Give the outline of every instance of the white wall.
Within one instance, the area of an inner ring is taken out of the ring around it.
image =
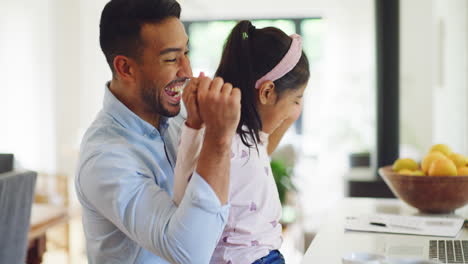
[[[467,110],[468,104],[467,65],[468,53],[467,32],[468,2],[464,0],[413,0],[411,1],[401,1],[401,78],[401,106],[400,111],[401,123],[401,143],[417,148],[422,156],[431,145],[437,143],[445,143],[452,147],[454,151],[468,154],[468,114]]]
[[[433,98],[434,110],[434,141],[439,142],[446,142],[456,151],[468,154],[468,118],[466,110],[468,103],[468,84],[467,80],[468,70],[468,29],[467,25],[468,17],[468,1],[464,0],[454,0],[448,1],[440,0],[436,0],[434,6],[435,10],[434,15],[435,24],[437,28],[437,42],[438,46],[436,50],[436,73],[437,79],[435,83]]]
[[[57,191],[54,175],[73,175],[76,163],[76,149],[73,145],[77,140],[80,114],[79,97],[81,84],[80,73],[79,13],[77,0],[48,0],[44,1],[12,0],[0,1],[0,10],[4,11],[0,19],[0,72],[2,83],[0,87],[0,152],[14,153],[18,167],[34,170],[41,176],[37,182],[42,194],[51,194]]]
[[[401,34],[400,39],[400,73],[401,77],[400,84],[400,142],[405,145],[411,146],[415,148],[419,151],[426,151],[431,145],[433,141],[433,110],[432,95],[435,71],[434,65],[435,61],[434,54],[435,47],[434,38],[435,31],[433,21],[433,12],[434,8],[430,1],[424,0],[414,0],[410,1],[400,1],[400,30]]]
[[[0,152],[13,152],[21,162],[22,166],[44,172],[51,173],[55,172],[57,161],[55,153],[56,146],[55,115],[56,110],[55,101],[55,85],[54,42],[55,34],[51,17],[51,1],[3,0],[0,4],[1,15],[0,20],[0,74],[2,82],[0,86]]]
[[[79,2],[72,0],[55,0],[51,2],[50,7],[52,11],[51,15],[52,25],[51,29],[54,33],[54,37],[52,40],[54,53],[52,59],[54,74],[54,99],[55,109],[54,113],[55,117],[55,132],[57,164],[57,173],[64,175],[73,175],[76,164],[76,143],[78,136],[78,132],[81,111],[79,96],[81,92],[83,81],[81,77],[81,65],[85,62],[82,58],[82,49],[80,43],[81,36],[80,31],[80,17]]]
[[[309,0],[274,1],[260,0],[252,1],[248,0],[228,1],[192,0],[181,1],[182,9],[182,19],[199,20],[224,19],[243,19],[262,18],[291,17],[309,17],[323,14],[326,10],[333,9],[336,2],[340,2],[345,3],[350,1],[324,0]]]
[[[97,113],[102,108],[102,101],[104,93],[105,83],[112,78],[110,69],[101,50],[99,42],[99,23],[102,10],[108,1],[106,0],[81,0],[79,6],[81,12],[79,17],[80,25],[80,35],[81,33],[80,43],[81,53],[83,62],[80,65],[80,78],[82,82],[80,92],[80,133],[81,135],[92,121]]]

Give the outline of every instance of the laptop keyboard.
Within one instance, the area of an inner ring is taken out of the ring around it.
[[[468,240],[429,240],[429,258],[432,260],[438,260],[442,262],[447,264],[456,263],[468,264]]]

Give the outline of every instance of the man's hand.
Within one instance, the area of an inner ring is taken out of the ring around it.
[[[211,81],[211,79],[207,77],[201,77],[199,80],[197,95],[199,110],[200,115],[206,126],[206,135],[216,142],[219,143],[230,143],[236,131],[240,119],[241,99],[241,94],[240,89],[231,87],[233,86],[229,83],[224,83],[223,79],[218,77]]]
[[[186,125],[191,128],[196,129],[200,129],[203,125],[203,121],[200,116],[198,103],[197,98],[197,91],[199,83],[199,79],[205,75],[201,72],[198,78],[192,78],[184,89],[183,93],[182,98],[187,110],[187,116]]]
[[[240,109],[241,91],[237,88],[233,88],[231,84],[223,82],[222,78],[215,78],[212,82],[210,78],[202,77],[199,81],[197,96],[200,115],[206,126],[204,141],[197,166],[197,171],[206,181],[212,188],[223,205],[227,203],[229,192],[230,164],[231,143],[236,131],[240,118]]]

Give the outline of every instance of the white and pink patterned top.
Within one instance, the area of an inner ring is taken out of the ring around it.
[[[281,206],[278,193],[271,169],[270,162],[267,152],[268,134],[260,132],[260,138],[261,142],[258,146],[258,151],[254,148],[248,148],[242,142],[240,136],[236,135],[233,140],[231,150],[231,171],[229,200],[230,206],[229,218],[211,259],[211,263],[224,263],[239,264],[250,263],[269,254],[271,250],[279,249],[282,243],[282,230],[279,220],[281,216]],[[174,181],[174,200],[177,205],[182,198],[191,175],[195,168],[203,140],[204,129],[194,130],[184,125],[181,138],[176,165],[176,177]]]

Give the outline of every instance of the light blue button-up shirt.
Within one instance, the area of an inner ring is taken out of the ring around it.
[[[208,263],[225,225],[230,205],[222,206],[214,191],[201,176],[195,173],[187,187],[184,198],[177,208],[172,200],[172,195],[177,145],[183,118],[179,116],[162,120],[159,130],[140,118],[119,101],[106,87],[103,108],[87,131],[81,144],[80,159],[75,182],[77,194],[83,208],[83,224],[87,246],[89,264],[124,263]]]

